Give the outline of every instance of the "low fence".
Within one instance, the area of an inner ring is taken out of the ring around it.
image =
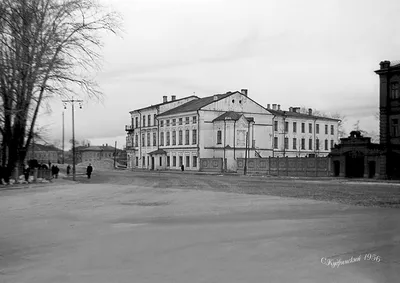
[[[200,171],[207,172],[222,172],[223,166],[223,159],[221,158],[200,158]]]
[[[42,168],[36,168],[32,169],[32,167],[29,172],[29,176],[33,176],[35,178],[51,179],[52,178],[51,171],[50,169]],[[11,178],[17,179],[20,177],[18,176],[24,175],[24,167],[20,166],[20,167],[14,169],[11,175]]]
[[[329,157],[317,157],[313,158],[301,157],[270,157],[268,158],[251,158],[247,159],[247,173],[254,174],[262,174],[276,176],[299,176],[322,177],[331,176],[331,165]],[[243,158],[237,158],[237,169],[238,173],[244,173],[245,159]]]

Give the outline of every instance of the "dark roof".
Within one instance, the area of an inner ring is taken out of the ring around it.
[[[158,149],[149,153],[147,154],[151,155],[162,154],[167,154],[167,152],[161,149]]]
[[[198,99],[190,101],[184,104],[169,110],[158,115],[158,117],[174,114],[189,112],[195,111],[199,110],[205,106],[212,103],[213,102],[222,99],[231,95],[236,92],[227,92],[229,93],[222,94],[218,94]],[[217,96],[217,100],[214,100],[214,96]]]
[[[59,149],[52,145],[45,145],[34,143],[36,144],[32,145],[31,144],[30,149],[32,149],[32,146],[35,151],[61,151],[63,150]]]
[[[80,146],[75,148],[78,151],[115,151],[115,148],[111,146]],[[117,149],[117,151],[121,151],[121,149]]]
[[[238,119],[239,121],[240,117],[244,114],[232,111],[228,111],[214,119],[213,122],[216,121],[233,120],[237,121]]]
[[[172,102],[174,102],[189,98],[193,97],[194,98],[198,98],[198,97],[194,95],[190,95],[192,96],[189,96],[178,99],[171,101],[173,100],[164,103],[160,103],[153,105],[147,106],[143,108],[138,109],[130,111],[129,113],[132,113],[136,111],[140,111],[148,109],[155,107],[157,107],[161,105],[168,104]]]
[[[287,111],[278,110],[266,109],[274,115],[279,116],[295,117],[300,118],[317,119],[324,120],[337,121],[341,121],[338,119],[330,118],[326,117],[311,115],[303,113]]]

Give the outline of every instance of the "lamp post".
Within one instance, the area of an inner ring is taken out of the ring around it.
[[[76,163],[75,156],[75,138],[74,119],[74,109],[75,103],[79,103],[79,106],[81,110],[82,108],[82,104],[83,100],[80,100],[73,99],[69,100],[62,100],[62,101],[64,104],[64,109],[66,109],[67,102],[68,103],[70,103],[72,107],[71,106],[72,112],[72,142],[73,166],[72,170],[73,174],[73,180],[75,181],[76,174],[76,170],[75,163]]]

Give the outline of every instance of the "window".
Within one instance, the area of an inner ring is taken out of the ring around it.
[[[138,166],[139,161],[138,163],[138,157],[136,157],[135,160],[135,166]]]
[[[184,166],[189,167],[190,167],[190,156],[186,156],[186,165]]]
[[[183,157],[181,156],[179,156],[179,166],[180,168],[183,164]]]
[[[193,168],[196,168],[197,166],[197,156],[193,156],[192,165]]]
[[[170,167],[170,156],[167,156],[167,165],[165,166]]]
[[[297,139],[295,138],[293,138],[293,149],[297,149]]]
[[[399,83],[397,82],[395,82],[391,84],[391,88],[390,97],[392,99],[398,99],[400,98],[399,89]]]
[[[145,135],[143,132],[142,137],[142,144],[140,145],[145,146]]]
[[[189,124],[189,117],[186,117],[185,120],[185,124]]]
[[[289,131],[289,122],[285,122],[285,124],[284,131],[287,132]]]
[[[305,140],[303,137],[301,140],[301,149],[304,150],[305,150]]]
[[[176,145],[176,131],[173,131],[172,134],[172,145]]]
[[[146,123],[146,115],[143,115],[143,127],[145,127]]]
[[[166,146],[169,146],[170,144],[170,132],[167,132],[166,135]]]
[[[198,144],[197,143],[197,130],[193,129],[195,130],[192,130],[192,145]]]
[[[319,134],[319,124],[316,124],[316,134]]]
[[[183,118],[179,118],[179,125],[182,125],[183,123]]]
[[[328,125],[325,125],[325,134],[328,135]]]
[[[170,119],[166,120],[166,126],[170,126],[170,120],[168,120]]]
[[[309,123],[309,133],[312,133],[312,125],[313,124]]]
[[[316,139],[316,150],[319,150],[319,139]]]
[[[145,166],[145,156],[143,156],[142,159],[142,166]]]
[[[334,135],[334,127],[335,126],[331,125],[331,135]]]
[[[297,131],[297,122],[293,122],[293,133],[296,133]]]
[[[153,132],[153,146],[157,146],[157,141],[156,132]]]
[[[137,129],[139,126],[138,121],[138,117],[135,118],[135,123]]]
[[[305,123],[302,123],[301,126],[301,132],[304,133],[305,133]]]
[[[138,135],[135,135],[135,147],[138,147]]]
[[[160,127],[163,127],[164,125],[164,120],[160,120]]]
[[[197,122],[197,117],[195,116],[193,116],[192,120],[193,118],[193,124],[196,124]]]
[[[162,166],[162,157],[159,157],[159,166]]]
[[[148,124],[147,122],[148,126],[151,126],[151,115],[148,115]]]
[[[147,133],[147,146],[150,146],[150,133]]]
[[[392,131],[391,135],[394,137],[398,137],[399,135],[399,126],[398,119],[392,119]]]
[[[334,141],[332,140],[330,141],[331,145],[331,148],[334,148]]]
[[[176,119],[172,119],[172,126],[175,126],[176,124]]]
[[[284,145],[285,149],[289,149],[289,141],[287,137],[285,137],[284,140]]]
[[[278,137],[274,137],[274,148],[277,149],[278,147]]]
[[[158,115],[154,114],[154,119],[153,123],[154,121],[154,126],[158,125],[157,124],[157,121],[156,116]]]
[[[182,145],[183,143],[183,131],[181,130],[179,130],[179,145]]]
[[[223,131],[219,130],[217,132],[217,144],[222,144],[222,132]]]
[[[185,145],[189,145],[189,141],[190,137],[189,134],[189,130],[185,130]]]
[[[328,141],[329,140],[325,139],[325,148],[324,146],[325,150],[328,150]]]
[[[176,156],[173,156],[173,167],[176,167]]]
[[[312,139],[309,139],[309,150],[312,150]]]
[[[274,121],[274,131],[278,131],[278,121]]]

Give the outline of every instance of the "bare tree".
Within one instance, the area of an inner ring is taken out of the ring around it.
[[[102,46],[101,36],[103,31],[117,33],[119,24],[119,16],[115,13],[104,12],[103,8],[93,0],[1,0],[0,5],[0,132],[2,136],[2,159],[10,173],[17,163],[22,163],[25,158],[27,149],[32,139],[36,120],[41,110],[46,107],[49,99],[56,96],[67,96],[74,93],[77,84],[89,97],[100,97],[101,94],[95,82],[86,75],[91,70],[99,68],[100,50]]]

